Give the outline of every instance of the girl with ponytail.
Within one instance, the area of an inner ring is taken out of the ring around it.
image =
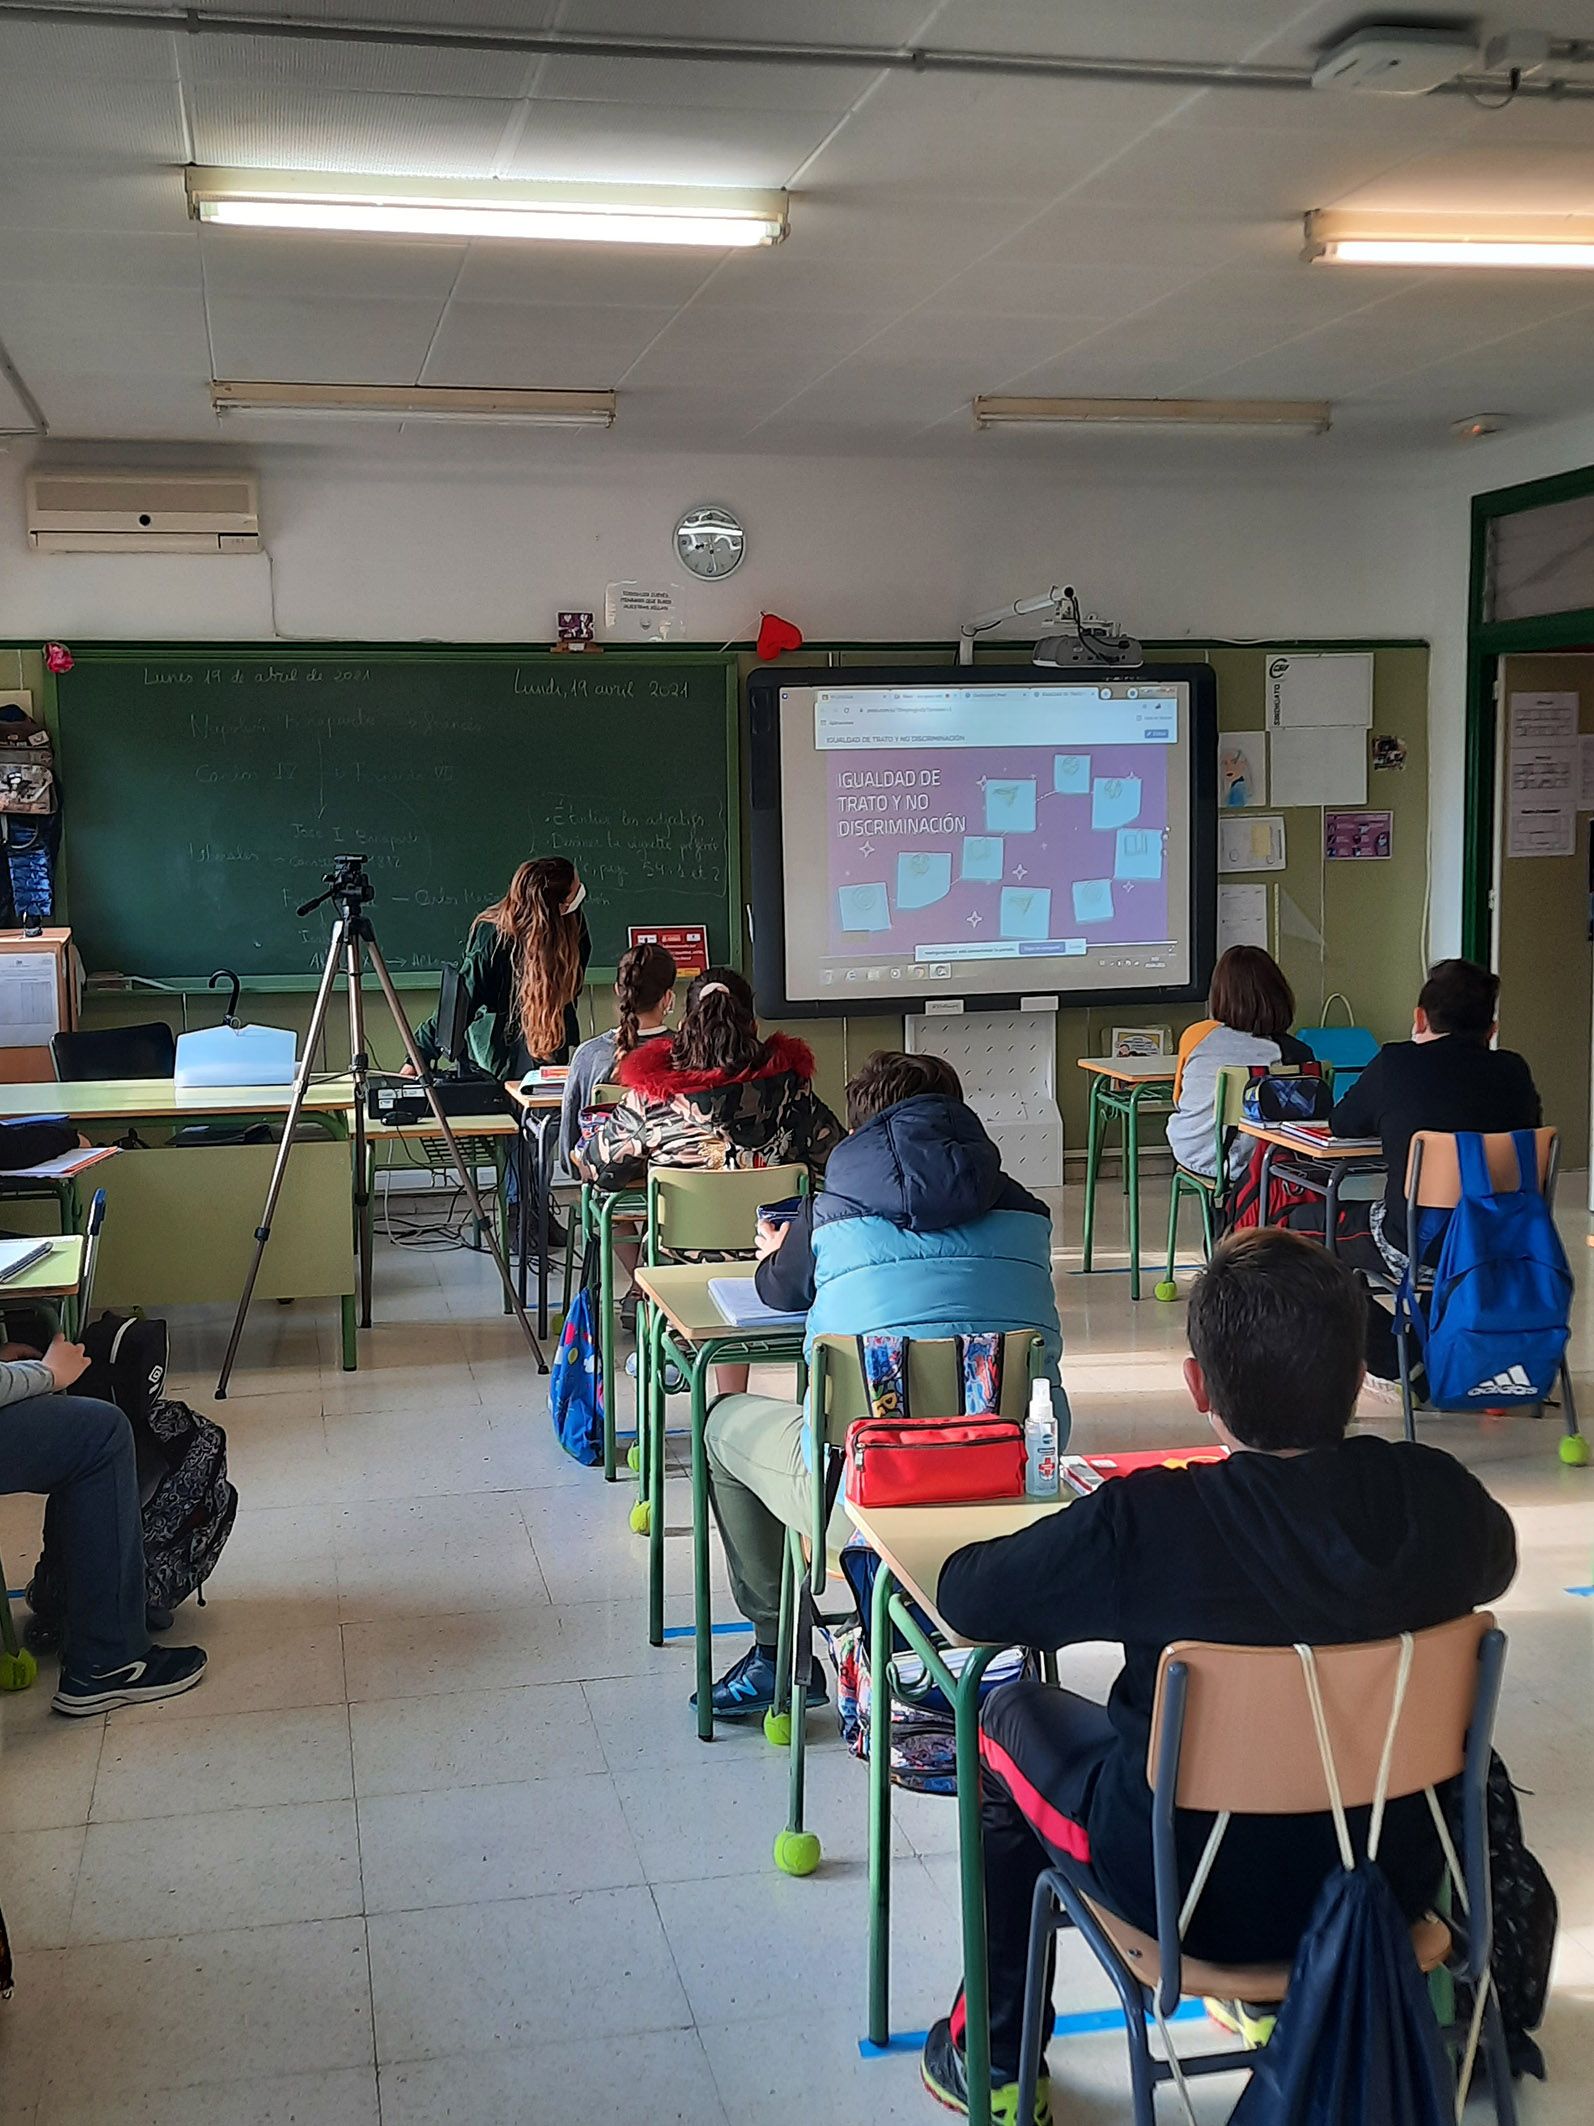
[[[501,1081],[517,1080],[539,1065],[565,1062],[580,1033],[575,1009],[590,954],[590,939],[581,906],[587,892],[571,859],[555,855],[520,864],[502,897],[479,913],[473,921],[460,976],[468,1000],[467,1063]],[[417,1029],[417,1043],[428,1062],[438,1054],[435,1018]]]
[[[591,1107],[597,1087],[612,1080],[617,1059],[668,1032],[667,1022],[675,1007],[676,962],[668,950],[657,944],[643,944],[630,949],[619,962],[615,987],[617,1026],[583,1043],[574,1053],[564,1091],[559,1138],[568,1164],[580,1140],[583,1113]]]

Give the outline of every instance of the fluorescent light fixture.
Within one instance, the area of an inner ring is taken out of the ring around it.
[[[616,414],[616,394],[613,390],[481,389],[429,386],[325,385],[302,383],[213,380],[212,407],[221,417],[238,414],[367,420],[612,427]]]
[[[477,180],[192,167],[185,172],[190,214],[201,221],[230,226],[458,239],[497,238],[647,245],[678,245],[720,250],[774,244],[787,232],[787,195],[780,191],[743,191],[658,185],[581,185],[525,180]]]
[[[1594,214],[1542,215],[1475,213],[1379,212],[1345,209],[1312,211],[1305,217],[1305,258],[1314,262],[1455,268],[1509,268],[1594,269]]]
[[[972,402],[976,427],[1074,425],[1148,429],[1213,428],[1324,433],[1331,426],[1332,406],[1326,401],[981,396]]]

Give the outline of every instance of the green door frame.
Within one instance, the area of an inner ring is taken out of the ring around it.
[[[1488,961],[1492,939],[1491,898],[1495,832],[1494,806],[1497,729],[1496,675],[1501,656],[1583,648],[1594,642],[1594,607],[1509,622],[1489,622],[1485,610],[1489,540],[1493,523],[1501,518],[1594,493],[1594,465],[1472,497],[1470,581],[1469,579],[1462,917],[1462,951],[1470,959]]]

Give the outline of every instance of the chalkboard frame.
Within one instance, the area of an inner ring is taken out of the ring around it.
[[[742,768],[740,746],[740,671],[735,649],[713,650],[701,645],[654,645],[561,653],[548,643],[402,643],[313,639],[234,641],[108,641],[73,647],[74,664],[128,665],[141,660],[204,663],[272,657],[329,661],[345,658],[401,664],[520,663],[559,656],[601,658],[603,668],[670,663],[722,671],[725,691],[725,793],[727,826],[724,961],[741,969],[745,956],[742,883]],[[71,795],[64,781],[62,840],[56,913],[71,923]],[[251,993],[313,993],[319,978],[313,974],[250,974],[245,986]],[[42,716],[59,750],[63,752],[60,697],[53,679],[43,691]],[[176,994],[204,993],[209,970],[141,985]],[[434,989],[439,969],[406,969],[393,974],[398,988]],[[613,981],[615,968],[596,963],[588,968],[588,981]]]

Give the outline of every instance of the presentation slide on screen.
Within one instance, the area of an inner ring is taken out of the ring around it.
[[[1189,857],[1191,742],[1186,686],[1121,683],[916,688],[855,685],[782,689],[781,735],[788,995],[835,1002],[837,987],[929,995],[1126,989],[1184,983],[1191,967]]]

